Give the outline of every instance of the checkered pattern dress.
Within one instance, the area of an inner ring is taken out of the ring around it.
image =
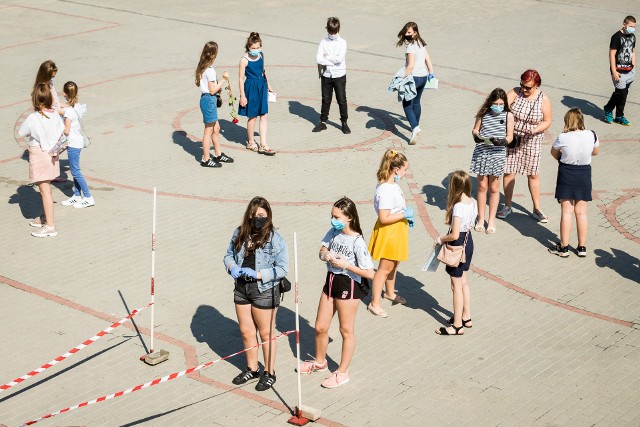
[[[530,176],[539,174],[539,169],[541,153],[541,145],[544,138],[544,133],[537,133],[537,134],[523,138],[522,143],[518,147],[511,149],[508,148],[504,173],[507,174],[515,173]],[[539,95],[530,100],[525,99],[520,92],[510,107],[515,117],[514,130],[514,134],[518,134],[522,135],[524,130],[532,131],[543,119],[542,106],[545,95],[542,91]]]

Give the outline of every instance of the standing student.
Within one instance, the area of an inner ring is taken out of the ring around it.
[[[220,128],[217,111],[217,102],[220,96],[221,89],[228,79],[228,74],[225,70],[222,75],[222,81],[217,82],[217,74],[213,66],[215,60],[218,53],[218,46],[216,42],[210,41],[204,45],[198,65],[195,72],[195,84],[199,87],[201,92],[200,101],[200,108],[203,116],[203,120],[205,127],[202,141],[203,147],[203,153],[200,164],[201,166],[214,168],[221,167],[223,163],[234,163],[233,159],[221,152],[220,145]],[[214,156],[210,156],[210,147],[213,143],[214,151]]]
[[[323,381],[321,385],[326,388],[335,388],[349,382],[348,368],[355,350],[356,341],[354,331],[356,314],[362,297],[361,285],[363,278],[371,279],[374,277],[373,262],[363,238],[356,206],[350,198],[344,197],[334,203],[331,213],[331,228],[323,239],[319,254],[320,259],[326,262],[328,271],[318,307],[315,328],[315,342],[316,346],[315,359],[303,362],[300,367],[300,373],[324,372],[329,368],[326,356],[329,340],[328,331],[335,313],[338,313],[341,335],[343,340],[341,359],[338,369]]]
[[[560,242],[549,249],[550,253],[563,257],[569,257],[568,244],[572,226],[572,217],[575,216],[578,236],[577,254],[581,257],[586,257],[586,245],[588,221],[587,210],[587,202],[592,200],[591,158],[599,153],[599,141],[594,131],[585,130],[584,117],[580,109],[572,108],[564,116],[564,130],[557,138],[552,147],[551,154],[558,162],[558,170],[555,197],[561,205]]]
[[[373,259],[380,260],[378,269],[375,274],[372,285],[372,300],[367,308],[369,312],[378,317],[388,317],[387,313],[380,305],[381,295],[383,284],[385,288],[384,298],[390,300],[396,304],[405,304],[406,300],[395,292],[396,273],[400,262],[408,259],[408,228],[413,226],[414,211],[412,207],[407,207],[403,193],[398,183],[401,178],[405,176],[409,164],[405,155],[395,150],[388,149],[384,154],[377,173],[377,183],[374,199],[374,208],[378,217],[371,236],[368,249]]]
[[[478,220],[474,230],[480,232],[485,231],[484,223],[487,200],[487,194],[489,190],[489,214],[486,233],[493,234],[496,230],[495,222],[500,194],[500,178],[504,172],[506,157],[506,144],[511,142],[513,137],[514,119],[508,105],[507,95],[503,89],[497,88],[492,91],[476,114],[476,119],[472,132],[474,138],[481,137],[480,142],[477,141],[472,157],[470,172],[478,174],[478,188],[477,192],[478,212]],[[485,144],[482,138],[490,138],[494,145]]]
[[[85,208],[95,206],[95,201],[91,194],[86,180],[80,168],[80,156],[81,152],[84,147],[84,138],[82,132],[82,126],[80,122],[86,113],[87,109],[86,104],[78,104],[78,87],[75,82],[69,81],[63,87],[64,96],[68,106],[64,108],[64,123],[65,127],[64,132],[69,141],[69,145],[67,149],[70,169],[74,182],[73,195],[68,199],[60,203],[64,206],[74,206],[74,208]]]
[[[541,155],[541,145],[544,138],[544,131],[550,127],[552,120],[551,102],[548,96],[539,89],[541,82],[540,74],[536,70],[528,69],[520,77],[520,86],[510,91],[507,95],[509,106],[515,118],[514,133],[522,139],[520,145],[514,148],[508,148],[507,152],[503,183],[505,198],[505,206],[497,213],[496,218],[505,219],[512,213],[512,199],[515,186],[516,174],[526,175],[533,205],[532,217],[541,223],[548,223],[548,217],[542,212],[540,202],[540,176],[539,171]]]
[[[31,221],[30,225],[39,229],[31,233],[33,237],[54,237],[58,235],[54,222],[54,204],[52,195],[51,180],[58,176],[60,169],[58,156],[51,156],[48,151],[56,144],[63,133],[64,125],[57,111],[52,108],[53,98],[49,84],[39,83],[32,92],[32,105],[35,111],[29,115],[22,124],[19,130],[20,137],[29,137],[28,149],[29,155],[29,180],[37,184],[42,199],[44,214]]]
[[[276,382],[275,367],[276,350],[275,331],[275,319],[280,300],[279,284],[288,272],[288,252],[286,243],[273,225],[271,208],[267,200],[261,197],[254,197],[248,204],[241,224],[234,232],[224,258],[225,268],[234,280],[234,302],[240,330],[245,348],[252,348],[246,351],[247,368],[233,379],[233,384],[239,385],[260,377],[255,389],[262,392],[268,389]],[[264,371],[261,376],[258,365],[258,349],[253,347],[257,345],[257,332],[260,336],[264,359]]]
[[[628,127],[631,123],[625,118],[624,113],[629,87],[635,79],[637,73],[636,68],[636,59],[635,50],[636,38],[635,34],[636,26],[636,19],[630,15],[624,18],[622,28],[611,37],[609,49],[609,57],[610,71],[615,89],[608,102],[604,107],[605,119],[606,124],[614,122]],[[616,115],[614,120],[613,113],[614,107]]]
[[[421,109],[421,97],[425,86],[428,81],[435,77],[433,66],[426,48],[426,43],[419,33],[418,26],[415,22],[407,22],[398,35],[397,47],[406,46],[405,51],[405,70],[403,78],[412,75],[416,86],[416,96],[409,101],[403,100],[403,109],[412,131],[409,143],[411,145],[416,144],[422,131],[420,127]]]
[[[316,59],[319,68],[321,83],[322,99],[320,123],[314,127],[313,132],[319,132],[327,129],[326,121],[327,122],[333,94],[335,92],[340,111],[341,129],[344,134],[350,134],[351,131],[347,123],[348,117],[348,109],[346,95],[346,64],[347,42],[339,35],[340,27],[340,20],[336,17],[331,17],[327,19],[326,29],[328,34],[319,44],[317,52]]]
[[[239,68],[239,81],[240,97],[238,114],[247,117],[247,142],[246,149],[269,156],[277,154],[267,145],[268,115],[268,93],[274,91],[266,77],[264,56],[262,52],[262,41],[258,32],[252,32],[247,39],[245,45],[246,54],[241,58]],[[254,139],[254,130],[257,117],[259,120],[259,132],[260,144],[256,145]]]
[[[448,320],[451,326],[439,328],[436,333],[442,335],[464,335],[463,327],[472,328],[470,300],[470,292],[468,282],[468,273],[474,250],[474,245],[471,231],[477,214],[477,206],[471,195],[471,178],[466,172],[459,170],[450,174],[445,222],[450,228],[448,233],[435,239],[437,244],[447,243],[451,246],[465,246],[465,262],[460,264],[456,267],[447,266],[446,270],[450,277],[453,296],[453,305],[454,317]]]

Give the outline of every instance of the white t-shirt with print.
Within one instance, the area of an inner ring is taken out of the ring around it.
[[[364,239],[361,235],[348,235],[331,228],[322,240],[322,246],[326,247],[333,255],[339,255],[345,259],[348,264],[353,265],[365,270],[374,268],[373,261],[368,251],[367,245]],[[358,275],[346,269],[340,269],[332,266],[331,263],[327,263],[328,271],[337,274],[347,275],[359,284],[362,278]]]
[[[415,58],[413,69],[411,74],[415,77],[426,77],[429,73],[426,64],[426,55],[427,53],[426,46],[422,46],[419,42],[415,41],[406,46],[406,54],[413,53]],[[408,57],[405,66],[405,68],[408,64]]]
[[[217,83],[217,74],[213,66],[210,66],[202,73],[200,81],[200,89],[203,94],[209,94],[210,92],[208,83],[210,82]]]
[[[561,152],[560,161],[565,164],[576,165],[587,165],[591,164],[593,148],[599,147],[599,141],[596,134],[590,130],[581,130],[562,133],[559,135],[553,145],[553,148]]]
[[[475,200],[473,200],[472,203],[467,203],[459,202],[454,205],[452,215],[454,217],[459,217],[461,226],[460,227],[460,232],[466,232],[470,230],[473,226],[475,222],[476,218],[478,214],[477,205]]]
[[[383,183],[377,185],[374,198],[374,208],[376,213],[378,213],[380,209],[385,210],[390,210],[391,215],[406,210],[406,205],[404,196],[400,186],[396,183]]]
[[[69,143],[69,147],[76,148],[84,148],[84,140],[82,134],[81,126],[79,121],[84,115],[86,111],[86,104],[77,104],[73,107],[69,106],[64,108],[64,116],[65,120],[68,119],[71,121],[70,131],[68,137]]]

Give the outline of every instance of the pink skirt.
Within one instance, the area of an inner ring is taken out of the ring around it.
[[[44,152],[39,146],[29,146],[28,150],[29,152],[29,178],[31,182],[36,182],[49,181],[59,176],[60,172],[59,161],[59,156],[51,157],[48,152]]]

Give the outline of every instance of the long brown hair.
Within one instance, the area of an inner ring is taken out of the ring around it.
[[[414,41],[418,41],[422,47],[426,46],[426,42],[424,40],[420,35],[418,28],[418,25],[414,22],[409,22],[404,25],[402,30],[398,34],[398,42],[396,43],[396,47],[399,47],[403,45],[411,42],[406,41],[404,37],[406,32],[409,28],[412,28],[415,34],[413,40]]]
[[[388,149],[383,156],[377,174],[377,178],[379,183],[383,183],[387,181],[395,168],[401,168],[407,162],[407,158],[404,154],[392,149]]]
[[[63,89],[63,93],[67,96],[69,105],[72,107],[76,106],[75,105],[78,101],[78,87],[76,83],[72,81],[69,81],[64,84]]]
[[[59,71],[55,64],[52,60],[45,60],[40,66],[37,73],[33,89],[35,90],[36,86],[41,83],[49,84],[52,78],[53,74]]]
[[[256,196],[249,203],[245,211],[242,223],[239,228],[239,232],[235,244],[236,251],[240,251],[243,246],[253,249],[260,248],[269,240],[274,229],[272,218],[272,211],[269,203],[264,197]],[[259,208],[263,208],[267,213],[267,220],[264,226],[257,230],[252,227],[252,220],[256,217],[256,212]]]
[[[212,65],[215,60],[218,53],[218,47],[217,43],[213,41],[208,41],[204,46],[200,58],[199,62],[195,71],[195,85],[200,86],[201,77],[203,73],[208,67]]]
[[[462,170],[456,170],[449,175],[448,196],[446,213],[445,214],[445,224],[451,225],[452,221],[452,214],[454,205],[460,201],[463,193],[469,197],[471,197],[471,179],[468,173]]]
[[[335,202],[333,206],[340,209],[346,216],[350,218],[349,227],[354,231],[361,235],[363,234],[360,224],[357,209],[355,204],[352,200],[345,196],[342,197],[342,198]]]
[[[48,83],[38,83],[32,92],[32,104],[35,111],[40,113],[46,116],[42,110],[51,109],[53,102],[53,97]]]
[[[495,88],[488,96],[485,101],[476,114],[476,118],[481,118],[487,113],[494,102],[499,99],[503,100],[504,104],[504,109],[507,113],[511,111],[508,104],[507,95],[505,91],[501,88]]]

